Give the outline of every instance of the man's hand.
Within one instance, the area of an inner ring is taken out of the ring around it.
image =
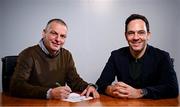
[[[51,98],[56,99],[64,99],[68,97],[68,96],[72,91],[69,86],[61,86],[59,87],[53,88],[50,93]]]
[[[132,87],[131,86],[126,84],[123,82],[116,82],[116,83],[107,87],[106,92],[108,95],[119,98],[141,98],[142,97],[141,90],[142,89],[136,89]]]
[[[93,95],[93,98],[99,98],[101,96],[99,94],[93,86],[88,85],[86,89],[81,93],[81,96],[86,95],[84,96],[89,97],[90,93],[91,94]]]

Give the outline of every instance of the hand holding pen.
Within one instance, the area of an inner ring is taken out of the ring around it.
[[[68,96],[72,91],[70,87],[66,85],[65,86],[61,86],[60,83],[57,82],[55,83],[58,87],[52,89],[51,92],[51,97],[53,97],[55,99],[63,99],[68,97]]]

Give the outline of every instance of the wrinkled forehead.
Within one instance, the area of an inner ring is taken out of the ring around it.
[[[48,25],[46,29],[45,28],[46,33],[50,33],[51,32],[55,33],[59,35],[60,34],[67,35],[67,33],[68,31],[66,26],[62,24],[56,23],[51,23],[50,25],[49,23],[49,27]]]
[[[67,31],[67,26],[62,23],[58,21],[54,21],[50,23],[46,26],[45,30],[46,28],[46,30],[59,26],[64,27]]]

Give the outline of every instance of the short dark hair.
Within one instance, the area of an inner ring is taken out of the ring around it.
[[[65,28],[68,28],[67,25],[62,19],[55,18],[53,19],[49,20],[46,26],[46,29],[48,27],[50,23],[55,22],[59,23],[65,26],[67,27]]]
[[[132,14],[126,19],[125,26],[125,32],[127,32],[127,27],[130,22],[131,21],[136,19],[140,19],[144,21],[146,25],[147,31],[148,33],[150,31],[149,24],[149,23],[146,17],[142,15],[138,14]]]

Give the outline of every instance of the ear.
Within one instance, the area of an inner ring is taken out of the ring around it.
[[[127,37],[127,32],[124,32],[125,37],[128,42]]]
[[[147,35],[147,40],[149,40],[151,36],[151,32],[148,32]]]
[[[44,39],[46,31],[44,28],[42,32],[42,36]]]

